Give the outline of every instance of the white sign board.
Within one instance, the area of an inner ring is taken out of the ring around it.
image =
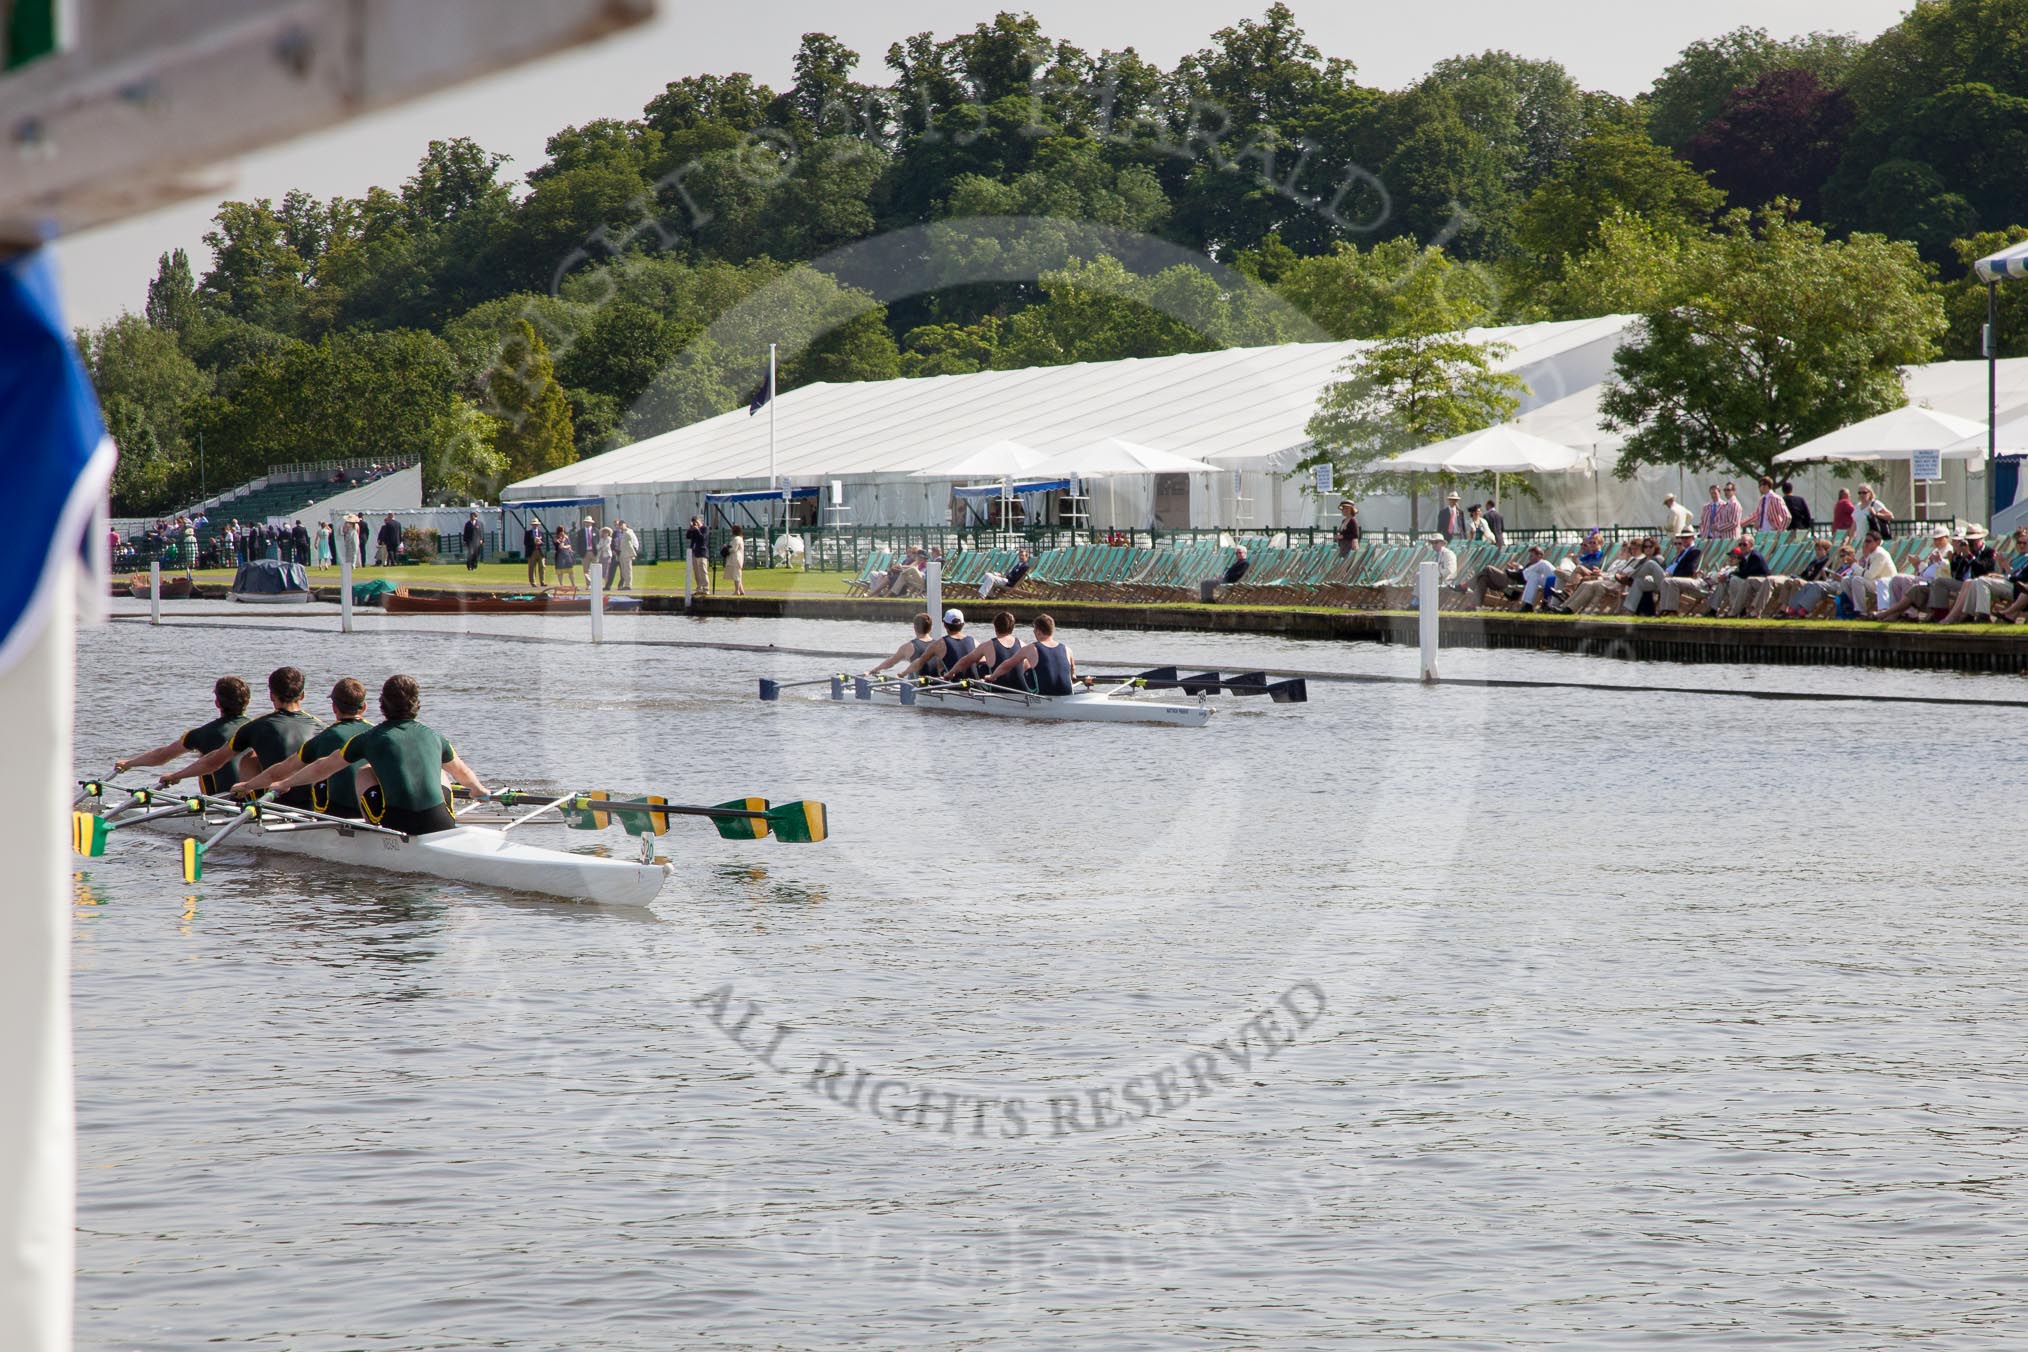
[[[1921,482],[1936,482],[1942,479],[1942,458],[1940,449],[1927,449],[1912,452],[1912,473],[1914,480]]]
[[[1334,492],[1334,467],[1329,461],[1315,465],[1315,480],[1316,492],[1320,495],[1328,495]]]

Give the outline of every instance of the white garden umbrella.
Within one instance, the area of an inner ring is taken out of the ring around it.
[[[1506,474],[1596,471],[1591,455],[1532,434],[1510,424],[1498,424],[1400,454],[1385,464],[1389,470],[1412,472],[1446,472],[1465,476],[1491,474],[1494,478],[1494,498],[1499,498],[1499,476]]]
[[[950,460],[916,472],[916,476],[941,478],[992,477],[1007,478],[1028,473],[1044,458],[1044,453],[1017,441],[1002,439],[983,446],[958,450]]]
[[[1102,440],[1081,448],[1053,455],[1030,469],[1037,474],[1084,478],[1172,473],[1219,473],[1219,466],[1114,437]]]
[[[1033,467],[1043,459],[1043,453],[1023,443],[1009,439],[1001,439],[982,446],[960,451],[949,461],[916,472],[916,477],[947,478],[996,478],[1000,481],[1001,529],[1005,530],[1011,518],[1012,482],[1017,477],[1029,474]]]
[[[1994,440],[1996,453],[2003,457],[2028,455],[2028,415],[2000,424]],[[1942,447],[1943,458],[1951,459],[1984,457],[1988,449],[1988,438],[1983,425],[1980,430],[1959,442]]]
[[[1220,473],[1218,466],[1112,436],[1077,449],[1053,455],[1033,469],[1036,474],[1076,479],[1092,479],[1178,473]],[[1116,512],[1109,485],[1107,508],[1109,516]]]
[[[1385,464],[1388,470],[1412,472],[1446,472],[1463,475],[1563,472],[1591,469],[1589,454],[1529,433],[1508,424],[1499,424],[1400,454]]]
[[[1814,439],[1773,457],[1776,464],[1792,464],[1816,461],[1910,461],[1918,451],[1939,451],[1947,459],[1984,458],[1987,424],[1914,405],[1906,405]]]

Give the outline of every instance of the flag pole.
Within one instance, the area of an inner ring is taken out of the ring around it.
[[[776,427],[775,408],[777,401],[777,344],[771,342],[769,348],[768,388],[769,434],[769,490],[771,494],[777,491],[776,458]],[[773,515],[773,508],[771,500],[771,522]],[[772,558],[772,542],[770,548],[770,558]]]

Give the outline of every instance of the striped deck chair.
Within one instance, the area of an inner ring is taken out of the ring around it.
[[[870,553],[866,565],[858,576],[848,581],[846,585],[846,595],[851,596],[863,596],[869,593],[873,579],[878,574],[885,572],[891,561],[891,551],[880,550]]]
[[[1264,544],[1257,548],[1248,544],[1249,570],[1240,582],[1221,588],[1217,594],[1219,601],[1227,603],[1260,604],[1272,591],[1296,555],[1296,551]]]
[[[1230,551],[1214,545],[1198,542],[1178,551],[1172,551],[1161,567],[1135,587],[1133,600],[1141,605],[1197,600],[1199,596],[1198,584],[1205,578],[1215,576],[1225,568]]]
[[[1384,585],[1404,574],[1412,560],[1423,547],[1415,545],[1384,545],[1370,557],[1356,575],[1330,590],[1330,603],[1352,609],[1368,610],[1381,608]]]
[[[1138,576],[1145,570],[1153,551],[1131,547],[1107,546],[1095,578],[1088,584],[1093,596],[1099,599],[1112,599],[1123,584]]]
[[[1161,598],[1177,585],[1184,574],[1195,570],[1198,560],[1208,554],[1208,547],[1200,543],[1189,543],[1180,547],[1157,550],[1150,564],[1134,581],[1123,588],[1122,599],[1138,604],[1145,604]]]
[[[1336,554],[1335,547],[1331,547],[1331,555],[1320,569],[1298,589],[1292,599],[1300,604],[1313,605],[1335,604],[1334,595],[1362,573],[1381,546],[1361,543],[1341,559]]]

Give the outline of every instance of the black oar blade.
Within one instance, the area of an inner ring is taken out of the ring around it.
[[[1294,678],[1269,685],[1266,692],[1274,703],[1307,703],[1307,689],[1306,680],[1302,678]]]
[[[1167,690],[1177,688],[1179,681],[1178,668],[1171,666],[1140,673],[1133,679],[1141,683],[1144,688],[1150,690]]]
[[[1226,683],[1226,687],[1236,696],[1254,696],[1268,693],[1268,680],[1265,672],[1253,672],[1232,676]]]
[[[765,702],[774,702],[779,700],[781,687],[778,681],[764,677],[759,679],[759,699]]]
[[[1181,687],[1187,695],[1197,696],[1216,692],[1221,686],[1221,674],[1215,671],[1182,678],[1180,682]]]

